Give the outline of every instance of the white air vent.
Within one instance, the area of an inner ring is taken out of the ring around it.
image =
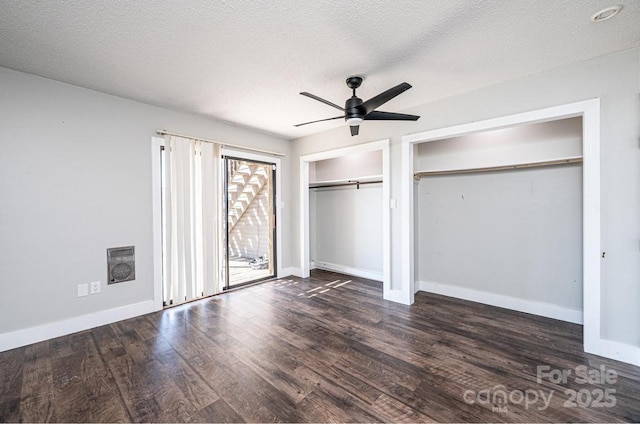
[[[127,246],[129,247],[107,248],[108,272],[108,284],[112,284],[126,281],[135,280],[135,246]]]

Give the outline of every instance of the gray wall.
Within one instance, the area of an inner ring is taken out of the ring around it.
[[[484,173],[426,177],[421,179],[418,189],[417,240],[418,280],[439,283],[557,305],[582,311],[582,165],[567,165],[556,167]]]
[[[345,187],[313,190],[310,194],[310,226],[311,260],[317,262],[326,262],[363,271],[382,275],[382,184],[377,184],[373,185],[362,185],[360,189],[353,187]]]
[[[601,101],[601,142],[602,250],[608,253],[602,261],[602,337],[640,347],[640,284],[640,219],[640,151],[638,143],[640,136],[640,50],[636,48],[485,88],[426,104],[405,111],[423,116],[418,122],[364,122],[357,137],[351,137],[345,126],[296,140],[292,146],[292,199],[295,209],[299,208],[298,182],[299,178],[299,156],[387,138],[391,138],[391,197],[401,200],[401,139],[403,135],[544,108],[599,97]],[[400,288],[407,283],[402,281],[401,256],[402,249],[401,232],[402,202],[398,208],[391,210],[391,223],[392,288]],[[299,264],[299,233],[292,232],[293,260]],[[293,215],[293,228],[299,228],[299,215]],[[395,111],[391,100],[384,110]]]
[[[161,128],[236,144],[289,153],[289,141],[215,121],[200,116],[172,111],[0,68],[0,193],[2,200],[0,211],[0,298],[2,305],[0,333],[7,332],[153,299],[152,254],[151,137]],[[136,245],[136,281],[106,286],[106,247]],[[77,284],[102,280],[102,294],[77,298]],[[290,226],[283,226],[283,266],[290,266]],[[283,163],[283,181],[290,179],[287,159]],[[289,205],[289,185],[283,184],[283,200]],[[283,222],[289,222],[290,210],[284,209]]]

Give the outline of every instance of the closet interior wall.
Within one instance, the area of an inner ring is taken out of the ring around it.
[[[310,188],[309,192],[310,258],[313,267],[336,271],[371,279],[382,281],[382,164],[382,151],[373,151],[314,162],[310,162],[309,171]],[[367,184],[357,185],[356,180]]]

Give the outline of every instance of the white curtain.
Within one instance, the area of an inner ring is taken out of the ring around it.
[[[163,277],[163,300],[166,305],[176,304],[217,293],[221,290],[220,243],[221,238],[220,223],[221,210],[220,145],[213,143],[166,135],[165,140],[163,217],[164,232]]]

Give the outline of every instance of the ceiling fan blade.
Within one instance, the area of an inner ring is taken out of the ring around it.
[[[404,82],[392,88],[391,88],[364,102],[361,106],[365,111],[365,115],[370,113],[378,107],[412,87],[409,83]]]
[[[358,135],[359,133],[359,126],[350,126],[351,135],[354,136]]]
[[[328,105],[338,109],[344,111],[344,108],[327,100],[321,98],[310,93],[306,92],[301,92],[300,94],[307,97],[314,99]]]
[[[335,117],[318,120],[308,122],[294,125],[296,127],[314,123],[326,121],[338,119],[344,119],[344,116],[337,116],[339,117]]]
[[[417,121],[421,116],[414,115],[397,113],[378,111],[374,111],[364,116],[363,120],[390,120],[413,121]]]

